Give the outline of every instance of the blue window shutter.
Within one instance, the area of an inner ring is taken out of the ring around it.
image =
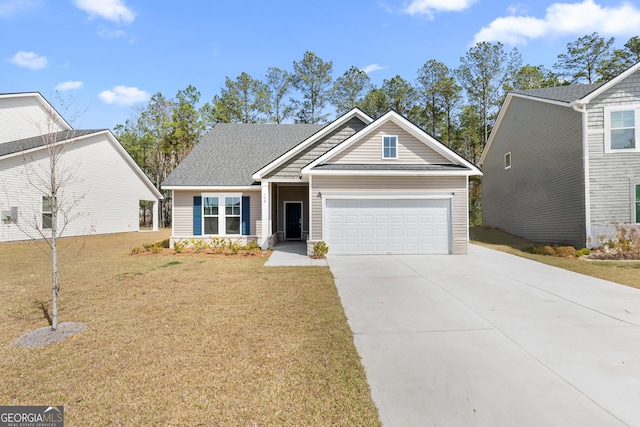
[[[198,236],[202,235],[202,196],[194,196],[193,211],[193,235]]]
[[[242,225],[242,235],[250,235],[250,196],[242,196],[242,219],[241,217]]]

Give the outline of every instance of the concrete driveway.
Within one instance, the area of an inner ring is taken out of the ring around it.
[[[472,245],[467,256],[329,256],[328,261],[336,283],[383,425],[388,426],[598,426],[640,425],[640,291],[623,286],[558,269],[499,252]]]

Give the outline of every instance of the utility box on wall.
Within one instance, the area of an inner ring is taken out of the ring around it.
[[[0,220],[6,224],[17,224],[18,218],[18,207],[11,207],[10,210],[4,210],[0,212]]]

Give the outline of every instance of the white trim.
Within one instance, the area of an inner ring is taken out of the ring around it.
[[[477,172],[472,170],[440,171],[421,171],[411,170],[407,171],[391,170],[319,170],[315,169],[307,172],[308,176],[390,176],[405,176],[403,177],[417,176],[482,176],[482,172],[474,168]]]
[[[397,135],[381,135],[381,159],[384,160],[398,160],[399,158],[399,139]],[[395,153],[395,157],[386,157],[385,154],[385,138],[395,138],[395,148],[394,146]]]
[[[194,191],[217,192],[246,192],[250,191],[259,192],[262,187],[254,185],[252,186],[164,186],[160,187],[164,190],[181,191]]]
[[[271,183],[268,181],[263,181],[261,185],[261,240],[260,245],[263,250],[269,249],[269,239],[271,232]]]
[[[39,92],[24,92],[22,93],[18,93],[0,94],[0,98],[21,98],[34,97],[46,111],[45,111],[48,116],[52,116],[55,118],[54,121],[57,121],[69,130],[73,130],[73,127],[61,116],[53,106],[53,105],[46,100]]]
[[[202,223],[201,236],[205,237],[208,236],[223,236],[221,237],[231,236],[235,237],[239,236],[243,236],[242,231],[242,213],[243,209],[242,204],[242,193],[217,193],[205,192],[201,193],[201,198],[218,198],[218,215],[208,215],[207,217],[218,217],[218,234],[209,234],[205,233],[204,199],[201,204],[201,211]],[[226,215],[226,199],[231,197],[240,199],[240,211],[239,215]],[[239,233],[229,234],[226,233],[226,220],[227,216],[240,218]]]
[[[329,124],[281,156],[277,158],[261,169],[252,175],[252,179],[259,181],[268,173],[277,167],[281,165],[306,148],[310,145],[322,138],[355,116],[367,124],[373,122],[372,118],[357,108],[354,108],[339,118]]]
[[[453,199],[454,193],[425,192],[421,193],[417,192],[404,192],[382,193],[377,192],[373,193],[355,192],[323,192],[321,195],[322,200],[329,199],[343,199],[376,200],[400,200],[431,199],[441,200],[446,199]]]
[[[390,111],[370,124],[362,130],[353,135],[306,166],[301,171],[302,176],[313,174],[318,174],[318,171],[311,171],[315,166],[325,163],[329,160],[349,147],[356,142],[373,133],[384,124],[391,121],[442,156],[457,164],[464,166],[470,170],[464,175],[482,175],[479,169],[463,158],[426,133],[408,120],[394,111]],[[381,171],[373,171],[366,175],[382,175]],[[345,171],[340,171],[340,174],[345,174]]]
[[[313,209],[312,180],[313,176],[309,176],[308,187],[308,215],[309,219],[308,228],[308,240],[313,240]]]
[[[302,201],[283,201],[284,212],[283,215],[283,229],[284,239],[286,240],[288,239],[287,234],[287,204],[300,204],[300,238],[292,238],[292,240],[303,240],[303,236],[304,232],[303,227],[304,216],[303,209],[304,205]]]

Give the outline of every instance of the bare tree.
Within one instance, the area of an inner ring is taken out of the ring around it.
[[[22,197],[30,197],[33,203],[19,216],[10,220],[24,236],[35,241],[42,250],[49,256],[51,264],[51,291],[52,301],[50,321],[52,330],[56,330],[58,326],[58,297],[60,293],[60,285],[58,277],[59,267],[59,250],[58,241],[72,221],[84,214],[76,209],[84,198],[84,194],[73,194],[68,188],[76,179],[78,165],[65,156],[79,136],[85,135],[86,131],[60,130],[56,126],[55,113],[51,107],[47,119],[47,129],[41,131],[41,135],[16,142],[15,146],[22,156],[24,168],[11,178],[25,183],[22,189],[25,195],[8,194],[7,188],[8,184],[4,184],[6,198],[14,203]],[[30,205],[25,203],[18,203],[26,207]],[[15,193],[17,185],[11,187]],[[37,199],[34,203],[33,195],[37,195]]]

